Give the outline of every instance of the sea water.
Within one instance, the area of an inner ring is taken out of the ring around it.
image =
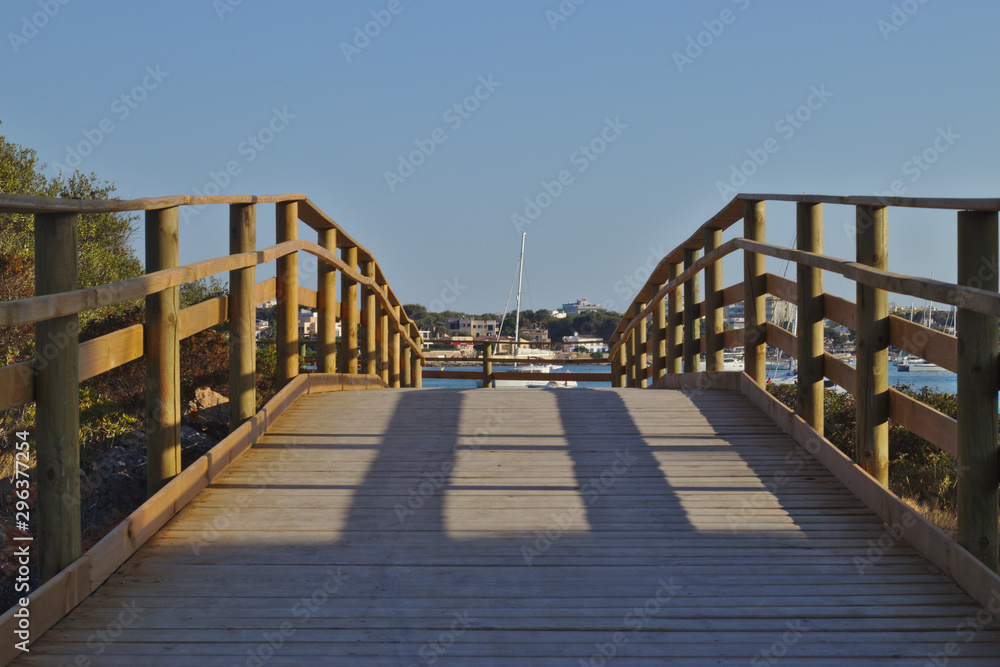
[[[908,385],[911,389],[918,390],[925,386],[940,392],[957,393],[957,375],[948,371],[919,371],[899,372],[894,365],[889,365],[889,385],[895,387],[902,384]],[[424,378],[422,383],[425,388],[476,388],[476,380],[444,379]],[[610,365],[604,364],[592,365],[567,365],[556,371],[558,374],[567,370],[576,373],[610,373]],[[610,382],[595,381],[593,382],[577,382],[578,387],[610,387]],[[447,368],[473,371],[480,370],[478,366],[448,367]],[[510,366],[493,365],[495,371],[513,370]],[[428,366],[428,368],[441,368],[437,366]]]

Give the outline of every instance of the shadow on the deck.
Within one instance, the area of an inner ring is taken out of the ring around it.
[[[888,544],[860,570],[857,559],[887,533],[870,512],[738,393],[575,390],[432,390],[308,396],[276,424],[265,438],[156,536],[95,594],[37,645],[36,658],[64,653],[111,620],[130,599],[145,609],[103,652],[101,664],[140,664],[139,655],[161,664],[251,664],[506,665],[603,665],[611,656],[636,664],[745,662],[775,648],[798,660],[854,657],[859,665],[901,656],[924,656],[954,638],[956,623],[977,609],[950,580],[901,544]],[[1000,641],[994,631],[981,631],[976,641]],[[999,650],[968,645],[963,656]],[[949,607],[938,615],[926,610],[935,602]]]

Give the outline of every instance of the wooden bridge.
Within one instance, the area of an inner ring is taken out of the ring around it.
[[[422,389],[422,342],[372,255],[302,195],[87,202],[0,195],[0,211],[35,214],[37,297],[0,304],[0,326],[36,322],[36,358],[0,370],[0,410],[34,400],[37,407],[38,528],[30,548],[45,584],[0,618],[3,662],[61,665],[603,665],[607,664],[996,665],[1000,659],[1000,579],[997,575],[998,487],[997,200],[929,200],[741,195],[662,260],[613,337],[611,389]],[[83,555],[79,537],[78,382],[143,356],[146,364],[150,500]],[[178,340],[229,319],[232,434],[183,471],[179,464]],[[888,417],[959,457],[959,546],[885,489]],[[885,269],[887,209],[894,206],[958,210],[959,279],[957,285],[891,274]],[[146,210],[147,276],[97,288],[76,290],[75,237],[79,214],[112,210]],[[891,344],[959,373],[959,412],[956,421],[887,387],[886,356]],[[231,255],[177,268],[178,206],[230,205]],[[279,394],[254,414],[254,305],[278,295]],[[859,462],[852,462],[823,437],[822,381],[827,376],[857,397]],[[146,323],[79,345],[74,324],[80,311],[145,296]],[[957,338],[887,315],[887,291],[958,305]],[[822,255],[822,204],[857,207],[857,262]],[[791,412],[764,390],[764,352],[768,342],[799,359],[798,410]],[[764,243],[764,201],[796,202],[798,249]],[[318,373],[298,375],[297,314],[301,305],[319,310]],[[230,295],[183,310],[176,305],[179,284],[230,270]],[[858,332],[857,369],[822,352],[824,317]],[[800,307],[795,333],[765,321],[763,297],[770,292]],[[278,244],[258,251],[254,239],[257,205],[275,203]],[[838,273],[858,283],[857,305],[822,292],[822,271]],[[316,255],[322,265],[315,292],[298,284],[297,252]],[[744,282],[724,288],[720,261],[735,249],[744,251]],[[723,332],[720,309],[744,301],[747,329]],[[764,272],[764,255],[797,262],[795,283]],[[721,372],[723,347],[744,345],[746,373]],[[278,260],[277,278],[255,285],[254,266]],[[318,231],[318,244],[296,239],[299,220]],[[742,219],[745,234],[722,243],[721,233]],[[701,351],[709,370],[697,373]]]

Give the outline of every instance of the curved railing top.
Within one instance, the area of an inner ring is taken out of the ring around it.
[[[701,250],[705,248],[705,231],[709,229],[725,231],[744,218],[744,207],[747,202],[767,201],[812,204],[837,204],[842,205],[976,211],[1000,211],[1000,198],[928,198],[906,197],[853,196],[806,194],[801,195],[740,193],[704,223],[686,240],[661,259],[636,295],[610,339],[611,347],[616,348],[622,337],[633,326],[636,318],[632,308],[637,304],[644,304],[643,315],[649,315],[651,304],[671,289],[660,290],[656,286],[670,283],[672,278],[669,273],[671,265],[683,263],[685,250]],[[903,280],[919,281],[930,289],[917,295],[922,298],[932,294],[943,297],[945,291],[955,291],[952,284],[859,267],[850,267],[861,273],[882,274]],[[816,259],[815,264],[827,264],[821,268],[837,271],[843,267],[832,266],[839,261],[826,256],[825,261]],[[974,299],[993,300],[989,294],[972,294],[980,290],[959,287],[958,291],[967,292]],[[718,249],[721,256],[743,247],[741,243]],[[692,273],[714,260],[706,256]],[[800,255],[796,259],[809,259],[797,251],[786,251]]]
[[[385,284],[386,298],[392,305],[402,307],[401,302],[387,283],[383,272],[371,252],[357,241],[304,194],[191,196],[185,195],[140,198],[125,200],[88,200],[68,198],[54,198],[0,193],[0,213],[17,214],[39,214],[70,213],[89,214],[140,211],[151,211],[180,206],[200,206],[218,204],[265,204],[295,202],[299,205],[299,219],[315,231],[336,230],[337,248],[356,248],[359,262],[375,262],[375,274],[374,280],[354,274],[350,276],[361,284]],[[76,292],[94,292],[91,304],[76,311],[147,295],[156,290],[151,288],[153,274],[111,285],[100,286]],[[335,257],[324,257],[316,249],[299,244],[296,248],[283,248],[284,252],[273,253],[279,246],[256,252],[266,254],[255,261],[245,257],[246,266],[302,249],[350,274],[351,270],[341,265]],[[196,273],[184,275],[185,266],[171,271],[172,281],[167,286],[196,279],[232,268],[211,266],[212,260],[197,263]],[[0,305],[0,325],[9,325],[40,318],[23,311],[27,303],[18,306],[15,301]],[[126,285],[132,290],[127,289],[114,302],[96,298],[97,290]],[[403,310],[399,325],[408,329],[412,338],[419,339],[418,327]],[[68,313],[52,311],[45,316],[56,316]]]

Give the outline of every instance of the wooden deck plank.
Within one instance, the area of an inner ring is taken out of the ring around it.
[[[962,624],[986,613],[949,578],[886,530],[877,517],[741,394],[727,391],[503,390],[411,390],[305,395],[270,427],[266,435],[157,533],[97,591],[30,648],[15,664],[69,664],[80,654],[95,664],[247,664],[250,656],[267,654],[266,664],[408,665],[600,664],[600,645],[631,665],[746,664],[782,641],[786,658],[802,665],[921,664],[953,643],[960,649],[947,664],[995,664],[1000,656],[1000,628],[994,618],[970,631]],[[114,641],[94,642],[94,636],[127,617]]]

